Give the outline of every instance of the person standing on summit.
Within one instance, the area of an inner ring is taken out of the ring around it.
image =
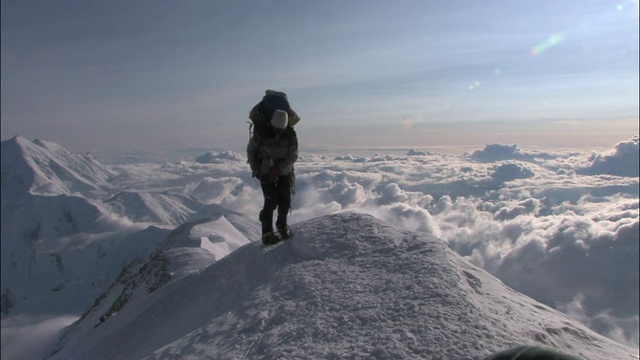
[[[260,180],[264,201],[263,207],[259,214],[259,218],[262,228],[262,243],[267,244],[273,244],[290,237],[291,233],[286,221],[291,207],[291,195],[295,180],[294,171],[294,165],[298,157],[298,142],[297,135],[293,127],[298,123],[300,119],[296,112],[290,107],[286,93],[267,89],[261,101],[251,109],[249,116],[252,122],[253,132],[247,147],[248,162],[252,172],[252,176]],[[273,229],[273,214],[277,208],[276,234]]]

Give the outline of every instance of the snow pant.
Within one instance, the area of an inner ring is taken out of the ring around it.
[[[264,198],[264,204],[263,208],[260,212],[259,218],[262,226],[262,233],[273,232],[273,214],[277,207],[277,213],[276,228],[287,227],[287,218],[291,205],[291,184],[292,174],[279,176],[275,179],[266,179],[261,181],[261,186]]]

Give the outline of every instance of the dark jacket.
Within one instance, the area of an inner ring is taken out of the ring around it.
[[[278,134],[275,130],[266,136],[253,135],[248,144],[247,149],[248,162],[254,175],[258,177],[267,174],[288,175],[293,172],[293,166],[298,157],[298,141],[296,131],[291,127],[289,127]]]

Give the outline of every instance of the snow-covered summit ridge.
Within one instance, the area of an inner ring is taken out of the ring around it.
[[[1,162],[3,179],[2,184],[2,199],[12,198],[18,194],[30,193],[36,195],[68,195],[78,192],[86,194],[91,192],[98,191],[103,187],[108,187],[108,179],[113,175],[111,171],[88,153],[76,154],[71,153],[58,144],[39,140],[30,141],[20,136],[16,136],[1,143]]]
[[[228,219],[232,214],[220,215],[213,219],[208,218],[186,224],[181,226],[171,233],[168,237],[159,247],[157,251],[162,251],[166,252],[181,248],[199,248],[209,253],[214,261],[219,260],[228,255],[242,246],[247,244],[251,241],[231,223]]]
[[[138,259],[127,265],[105,293],[98,297],[91,308],[83,316],[84,323],[95,327],[100,325],[114,316],[124,307],[137,306],[143,306],[147,296],[172,281],[176,281],[183,277],[198,271],[223,258],[242,246],[251,242],[223,215],[219,215],[215,218],[206,218],[185,224],[175,229],[146,257]]]
[[[295,239],[267,248],[256,242],[245,245],[212,265],[154,289],[135,304],[122,307],[99,326],[95,327],[97,318],[89,316],[74,324],[51,359],[103,359],[270,358],[480,359],[499,350],[523,344],[546,346],[587,359],[630,358],[635,355],[631,349],[603,337],[556,311],[508,288],[495,278],[465,261],[442,241],[429,235],[401,230],[367,215],[351,213],[340,213],[310,220],[294,225]]]

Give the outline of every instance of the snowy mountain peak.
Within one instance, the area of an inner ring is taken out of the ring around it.
[[[72,155],[71,152],[70,152],[60,145],[52,142],[46,141],[40,139],[37,139],[33,140],[33,144],[35,144],[54,153],[68,155]],[[23,138],[22,140],[26,143],[29,141]]]
[[[495,278],[465,261],[443,241],[425,234],[404,231],[366,215],[351,213],[341,213],[314,219],[294,225],[295,238],[268,248],[257,242],[247,244],[222,259],[203,269],[155,288],[134,304],[117,308],[104,325],[95,327],[96,317],[86,316],[72,327],[52,355],[52,359],[103,359],[270,358],[479,359],[500,350],[523,344],[550,347],[588,359],[626,358],[633,354],[632,350],[594,333],[575,321],[556,311],[508,288]],[[229,226],[220,218],[212,222],[199,222],[178,229],[168,238],[173,250],[183,240],[216,231],[221,232]],[[146,265],[136,272],[166,274],[165,260],[155,254]]]
[[[1,142],[1,162],[3,178],[2,187],[2,194],[3,200],[27,193],[38,195],[67,195],[79,192],[85,194],[100,191],[100,187],[106,187],[108,179],[114,174],[90,154],[72,154],[60,145],[40,140],[31,141],[19,136]]]

